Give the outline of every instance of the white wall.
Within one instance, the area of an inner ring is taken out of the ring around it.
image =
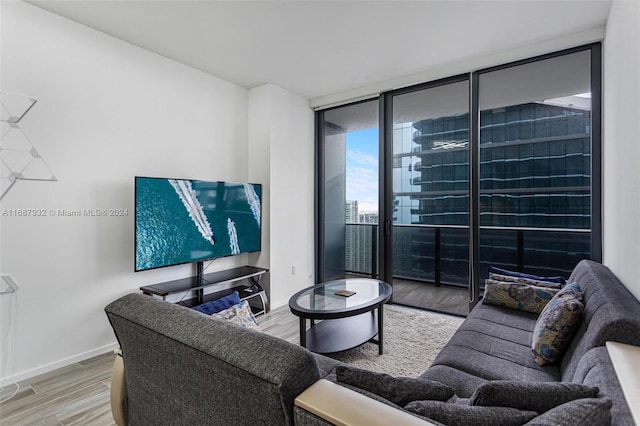
[[[604,233],[603,250],[603,261],[640,301],[640,249],[640,1],[614,0],[606,27],[606,34],[604,46],[604,91],[603,196],[603,228]]]
[[[130,213],[123,217],[1,217],[1,247],[0,272],[11,275],[21,287],[18,293],[15,351],[3,345],[0,378],[23,379],[108,350],[116,342],[103,310],[106,304],[124,294],[138,291],[139,286],[192,275],[191,267],[181,266],[133,274],[133,177],[137,175],[244,181],[248,180],[248,90],[239,87],[21,2],[2,2],[1,90],[37,97],[38,103],[21,122],[21,126],[58,177],[59,182],[19,182],[2,200],[1,209],[35,208],[44,209],[124,208]],[[2,296],[2,319],[0,341],[6,344],[10,320],[11,297]],[[245,256],[216,260],[209,271],[247,263]],[[10,371],[6,368],[12,358],[16,366]]]
[[[268,248],[270,243],[270,227],[265,225],[270,223],[270,168],[271,112],[271,105],[268,84],[249,90],[249,127],[248,143],[249,147],[248,168],[248,181],[253,182],[259,182],[263,184],[262,215],[262,248]],[[268,250],[261,250],[261,252],[250,255],[256,266],[269,268],[270,260],[270,254]]]
[[[272,84],[268,84],[250,90],[249,172],[250,180],[267,181],[269,206],[265,206],[269,216],[264,222],[269,224],[269,256],[271,300],[272,306],[284,306],[294,292],[314,284],[314,164],[313,113],[307,100]],[[262,256],[259,263],[265,266]]]

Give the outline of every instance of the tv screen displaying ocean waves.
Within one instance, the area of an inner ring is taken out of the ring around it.
[[[261,250],[261,208],[262,186],[257,184],[142,177],[135,177],[135,271],[139,271],[190,262],[194,262]]]

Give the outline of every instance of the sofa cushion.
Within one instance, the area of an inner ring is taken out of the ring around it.
[[[554,363],[560,360],[574,336],[580,323],[584,306],[582,302],[582,293],[578,284],[569,284],[559,291],[541,312],[534,328],[531,347],[536,363],[543,365]]]
[[[217,319],[222,320],[247,328],[260,331],[260,327],[257,322],[252,312],[248,302],[245,300],[235,305],[234,305],[229,308],[214,314],[210,317]]]
[[[447,425],[484,426],[492,426],[496,425],[507,426],[519,426],[536,417],[538,413],[530,411],[526,411],[505,407],[485,407],[464,405],[437,401],[413,401],[406,405],[405,409],[421,416],[429,418]]]
[[[470,405],[470,398],[462,398],[456,395],[455,395],[446,402],[452,403],[466,405]]]
[[[536,314],[529,313],[492,305],[478,304],[471,312],[455,334],[436,357],[432,365],[421,377],[440,381],[453,387],[459,397],[470,397],[478,386],[488,380],[556,381],[560,380],[560,371],[558,365],[539,366],[534,360],[531,354],[531,346],[532,332],[537,318]]]
[[[576,399],[597,397],[599,391],[598,387],[591,387],[573,383],[551,382],[529,382],[507,381],[490,381],[480,386],[475,392],[469,401],[469,405],[486,406],[504,406],[543,413],[557,406]]]
[[[450,387],[437,382],[425,379],[402,377],[395,377],[385,374],[357,368],[345,365],[336,367],[337,382],[353,386],[371,392],[384,398],[400,406],[405,406],[408,402],[418,400],[433,400],[446,401],[454,395],[454,389]]]
[[[558,406],[546,412],[526,423],[526,425],[535,426],[573,426],[577,425],[600,426],[609,426],[611,423],[610,414],[610,410],[612,403],[611,399],[588,398],[575,400]]]
[[[460,398],[468,398],[472,395],[476,388],[487,381],[484,379],[473,374],[467,373],[457,368],[446,365],[433,365],[420,375],[421,378],[432,380],[447,384],[455,389],[456,395]]]
[[[550,282],[553,282],[561,284],[565,284],[565,278],[560,276],[549,277],[545,277],[513,271],[507,270],[493,266],[489,266],[489,273],[494,273],[504,275],[527,278],[532,279]]]
[[[340,382],[335,382],[341,386],[351,390],[372,399],[392,407],[398,409],[403,409],[403,407],[375,393],[356,386],[355,386]]]
[[[238,291],[234,291],[234,292],[228,295],[218,299],[211,301],[205,303],[191,308],[204,314],[211,315],[220,312],[233,306],[241,302]]]
[[[485,287],[483,303],[506,307],[509,308],[539,314],[547,304],[555,295],[560,290],[547,287],[541,287],[530,285],[511,282],[503,282],[490,279],[485,280]]]

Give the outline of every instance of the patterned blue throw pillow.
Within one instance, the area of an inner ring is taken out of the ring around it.
[[[551,277],[544,277],[523,273],[521,272],[511,271],[496,267],[492,266],[489,266],[489,273],[494,273],[498,274],[511,276],[531,279],[535,280],[553,282],[558,283],[564,285],[567,281],[563,277],[559,276]]]
[[[554,363],[561,360],[564,353],[570,344],[580,324],[584,308],[582,292],[578,284],[572,283],[561,289],[545,307],[540,314],[533,330],[532,351],[536,363],[541,366]]]
[[[207,315],[211,315],[220,312],[233,306],[241,302],[238,291],[234,291],[233,293],[227,296],[193,307],[193,309],[203,313]]]
[[[531,285],[539,287],[545,287],[557,289],[562,289],[562,284],[556,282],[550,281],[545,281],[522,277],[514,276],[504,275],[493,273],[489,273],[489,279],[497,281],[525,284]]]
[[[245,300],[238,304],[234,305],[229,308],[214,314],[210,317],[220,320],[223,320],[247,328],[260,331],[259,325],[252,312],[248,302]]]
[[[560,291],[557,289],[510,282],[504,282],[487,279],[485,282],[485,289],[483,299],[483,304],[490,304],[533,313],[540,313],[554,296]]]

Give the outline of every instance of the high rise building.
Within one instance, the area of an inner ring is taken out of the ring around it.
[[[378,224],[378,217],[379,217],[378,213],[363,213],[359,214],[359,223],[374,224]]]
[[[377,226],[371,226],[366,224],[377,224],[378,218],[377,213],[368,213],[358,214],[358,200],[347,200],[345,204],[345,221],[348,225],[345,228],[345,269],[352,272],[371,273],[372,263],[372,251],[373,233],[377,232]]]
[[[590,110],[573,107],[563,107],[541,102],[481,111],[480,134],[480,155],[481,225],[589,229],[590,207]],[[412,181],[416,194],[410,198],[418,202],[412,213],[412,223],[431,224],[468,225],[469,190],[468,129],[468,113],[456,116],[425,120],[413,123],[416,130],[413,139],[415,144],[413,169],[417,175]]]
[[[346,200],[345,207],[345,223],[359,223],[358,205],[358,200]]]
[[[565,99],[529,103],[480,111],[480,225],[481,265],[495,264],[514,268],[518,242],[517,232],[526,229],[544,231],[528,233],[527,263],[548,271],[554,264],[559,273],[571,271],[577,259],[590,257],[590,154],[590,98],[570,97]],[[426,227],[406,229],[394,226],[394,275],[425,279],[434,273],[437,256],[444,281],[467,283],[468,257],[469,194],[469,117],[467,113],[400,124],[398,134],[410,137],[413,145],[410,151],[394,155],[394,176],[402,176],[404,193],[395,199],[394,224],[421,225]],[[409,126],[413,128],[412,134],[406,131]],[[558,264],[559,259],[567,264]]]

